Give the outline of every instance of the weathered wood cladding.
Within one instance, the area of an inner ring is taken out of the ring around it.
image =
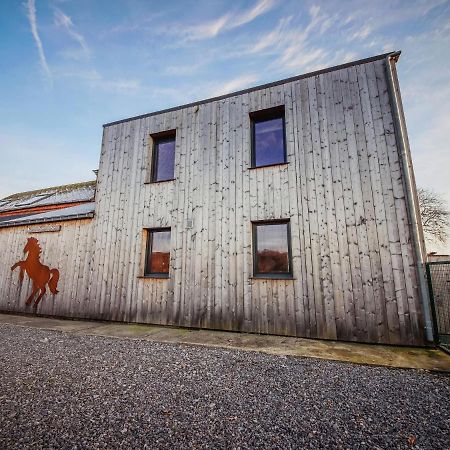
[[[36,311],[40,314],[47,315],[75,317],[89,317],[89,300],[90,256],[89,251],[92,241],[93,219],[84,219],[60,222],[54,222],[49,225],[26,225],[7,228],[0,228],[0,249],[1,253],[0,276],[0,310],[14,312],[26,312],[31,313]],[[60,276],[57,288],[59,293],[53,297],[47,286],[47,292],[37,308],[25,305],[26,300],[32,291],[32,282],[26,274],[23,283],[19,283],[19,270],[11,271],[11,266],[25,257],[23,250],[27,241],[31,237],[38,239],[42,252],[40,256],[42,263],[52,268],[58,268]],[[56,231],[43,231],[47,229]]]
[[[69,297],[61,296],[61,305],[50,311],[49,301],[42,301],[42,313],[138,322],[382,343],[423,344],[423,323],[406,197],[385,74],[385,59],[380,59],[221,99],[105,126],[102,145],[96,197],[96,217],[83,233],[83,243],[65,242],[62,234],[57,238],[68,257],[64,271],[75,273]],[[294,279],[253,279],[252,274],[252,220],[290,219]],[[251,169],[250,113],[281,105],[285,107],[287,164]],[[143,277],[144,228],[171,227],[171,277],[162,279]],[[151,164],[151,134],[176,129],[175,181],[148,183]],[[0,230],[0,248],[10,248],[15,257],[8,257],[6,273],[22,249],[10,230]],[[0,301],[10,301],[18,295],[3,285]],[[82,248],[88,253],[75,257]]]

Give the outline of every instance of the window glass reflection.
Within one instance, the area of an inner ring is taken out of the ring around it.
[[[280,117],[268,120],[258,121],[254,122],[254,163],[255,167],[281,163],[285,162],[284,139],[283,118]]]
[[[156,142],[155,154],[156,162],[154,177],[154,181],[162,181],[174,179],[175,152],[175,137],[171,138],[162,140]]]
[[[146,273],[169,273],[170,255],[170,242],[171,234],[169,229],[164,231],[154,231],[150,232],[150,254],[148,255],[147,268]]]
[[[257,233],[256,240],[257,244],[256,255],[257,260],[256,269],[258,273],[289,273],[290,269],[289,264],[288,235],[288,223],[281,223],[279,224],[272,224],[256,225],[256,232]]]

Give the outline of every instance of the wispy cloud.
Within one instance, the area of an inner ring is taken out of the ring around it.
[[[121,93],[128,94],[137,93],[141,88],[141,83],[139,80],[131,79],[122,79],[110,80],[102,79],[97,85],[101,88],[108,91],[113,91],[117,93]]]
[[[48,65],[41,40],[38,32],[37,25],[36,9],[35,4],[35,0],[28,0],[27,5],[27,14],[31,29],[32,34],[38,51],[40,64],[45,75],[48,81],[52,81],[52,74]]]
[[[229,26],[230,29],[246,24],[252,21],[258,17],[264,14],[273,8],[277,2],[277,0],[261,0],[248,10],[242,12],[235,15]]]
[[[259,52],[271,48],[274,54],[278,55],[271,67],[280,72],[295,72],[307,70],[312,70],[326,63],[330,51],[325,48],[315,44],[318,40],[336,21],[336,17],[322,12],[320,6],[314,5],[309,8],[309,17],[305,25],[301,27],[293,21],[292,17],[283,18],[279,22],[276,28],[270,33],[264,36],[252,47],[251,52]],[[314,42],[309,38],[314,35]]]
[[[349,40],[363,40],[367,38],[371,33],[372,31],[372,27],[367,24],[357,30],[350,36]]]
[[[113,93],[126,94],[134,94],[139,92],[143,89],[140,80],[134,79],[125,79],[123,78],[111,79],[104,77],[101,73],[94,69],[80,70],[66,70],[56,70],[54,75],[60,78],[69,78],[81,80],[91,88],[106,91]]]
[[[225,31],[231,30],[251,22],[260,16],[271,10],[274,7],[278,0],[259,0],[255,5],[247,10],[227,13],[216,19],[206,22],[190,26],[180,30],[180,34],[184,35],[185,41],[193,41],[212,38]]]
[[[222,84],[213,90],[211,96],[219,96],[225,94],[243,89],[252,85],[258,81],[259,77],[254,74],[249,74],[240,76]]]
[[[54,21],[55,25],[63,28],[68,34],[68,35],[78,43],[82,51],[83,56],[86,58],[90,58],[90,50],[83,35],[76,31],[73,23],[70,17],[63,13],[60,9],[56,9],[54,15]],[[74,52],[70,52],[69,55],[78,59],[78,55]]]
[[[107,30],[100,34],[103,38],[114,34],[121,34],[128,33],[145,30],[153,20],[162,14],[154,14],[139,21],[125,22],[117,25],[108,30]]]
[[[197,72],[200,68],[209,62],[205,57],[203,60],[190,62],[187,64],[183,64],[169,65],[163,69],[165,74],[172,76],[182,77],[186,76],[190,76]]]
[[[448,2],[448,0],[431,0],[407,1],[408,8],[403,6],[400,2],[387,2],[382,6],[377,2],[362,2],[359,0],[346,2],[346,9],[343,2],[336,3],[335,6],[347,11],[347,16],[342,20],[343,25],[353,25],[350,31],[356,33],[357,37],[364,36],[366,27],[370,27],[370,35],[381,29],[394,25],[398,28],[402,24],[415,19],[421,19],[435,9]],[[361,22],[366,23],[362,28]],[[370,24],[365,22],[369,19]]]
[[[355,58],[359,55],[355,52],[332,51],[324,38],[330,27],[334,27],[332,32],[341,32],[341,16],[337,13],[328,14],[318,5],[313,5],[307,11],[306,17],[298,14],[293,14],[279,19],[275,27],[249,40],[246,33],[243,38],[237,38],[218,48],[209,50],[202,55],[202,65],[206,66],[208,61],[215,63],[226,60],[230,61],[245,57],[251,60],[273,56],[272,62],[265,64],[265,75],[279,77],[304,71],[314,70],[327,65],[342,62],[339,58],[345,57],[347,62],[349,54]]]
[[[227,14],[212,21],[199,24],[194,26],[188,27],[185,31],[187,40],[199,40],[214,37],[218,35],[230,23],[231,15]]]
[[[300,43],[297,45],[291,45],[278,60],[278,64],[282,66],[285,69],[290,69],[294,71],[305,70],[311,70],[320,66],[322,61],[327,54],[327,50],[320,48],[308,48]]]
[[[289,16],[280,20],[276,28],[270,32],[264,35],[249,49],[249,53],[258,53],[275,46],[283,41],[284,37],[288,33],[288,28],[292,21],[292,16]]]

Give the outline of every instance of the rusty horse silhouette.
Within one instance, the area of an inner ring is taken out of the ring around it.
[[[32,301],[37,292],[40,290],[40,293],[35,302],[36,307],[45,293],[47,283],[51,292],[54,294],[58,294],[57,285],[59,278],[59,271],[56,269],[51,269],[47,266],[42,264],[40,261],[41,248],[36,238],[32,237],[27,239],[27,243],[24,249],[24,253],[28,253],[27,258],[14,264],[11,268],[12,272],[18,267],[20,267],[19,280],[21,283],[23,280],[25,270],[32,281],[33,286],[33,290],[26,302],[28,306]]]

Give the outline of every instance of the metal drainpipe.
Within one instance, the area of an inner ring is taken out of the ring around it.
[[[411,225],[414,249],[418,272],[418,279],[423,309],[425,325],[425,334],[427,341],[434,342],[433,325],[425,264],[426,252],[421,219],[410,150],[403,110],[395,67],[395,63],[400,55],[400,52],[393,52],[386,57],[386,62],[387,84],[393,116],[396,138],[399,147],[402,164],[404,178],[406,186],[406,194],[409,217]]]

